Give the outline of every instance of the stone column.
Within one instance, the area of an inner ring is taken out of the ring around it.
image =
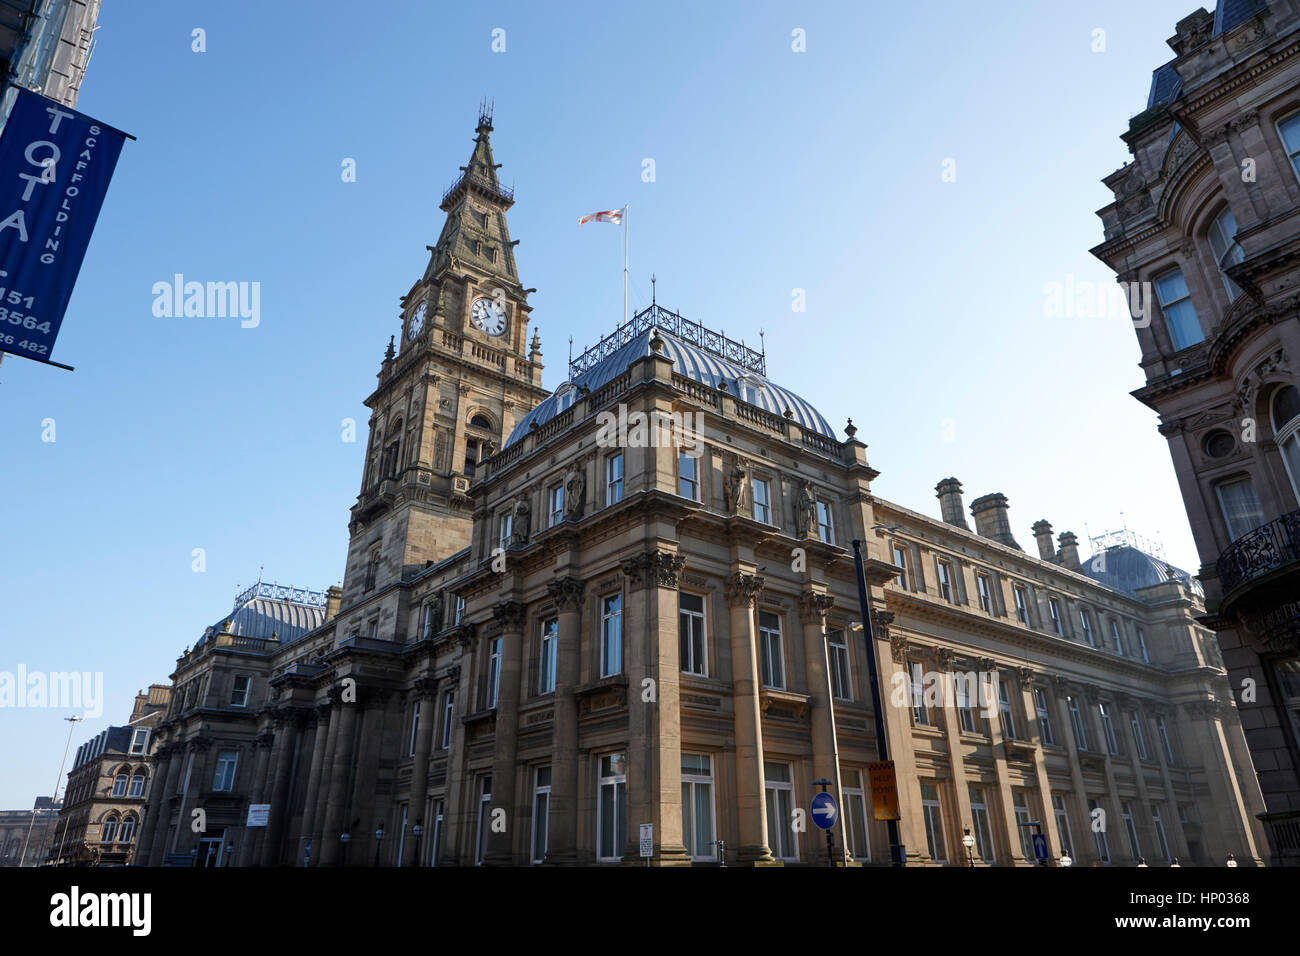
[[[905,634],[892,628],[894,613],[872,609],[872,617],[876,656],[881,673],[879,683],[889,758],[894,761],[898,793],[900,818],[898,822],[899,840],[907,861],[923,865],[931,860],[922,805],[921,782],[913,734],[908,663],[909,642]],[[959,861],[960,857],[952,847],[950,832],[943,835],[945,851],[951,861]]]
[[[834,696],[829,666],[825,619],[834,602],[833,597],[820,590],[802,594],[799,598],[799,610],[803,633],[807,686],[810,697],[810,725],[812,733],[812,758],[814,775],[832,780],[831,793],[841,811],[833,832],[836,838],[834,854],[836,865],[847,864],[846,829],[845,822],[847,811],[843,795],[834,709]],[[815,829],[808,858],[812,864],[825,863],[824,832]]]
[[[734,723],[736,744],[737,805],[739,829],[738,861],[743,864],[775,864],[768,842],[765,795],[764,758],[759,693],[760,685],[758,652],[756,647],[755,608],[764,580],[755,574],[734,572],[727,581],[727,595],[730,608],[730,641],[731,645]]]
[[[178,804],[177,824],[172,841],[166,852],[173,853],[186,852],[190,847],[189,837],[183,837],[183,834],[192,833],[189,810],[191,793],[200,793],[207,761],[204,756],[210,748],[212,742],[205,738],[196,738],[188,742],[185,763],[189,765],[190,771]]]
[[[494,817],[497,810],[504,810],[506,825],[501,831],[490,825],[484,865],[507,866],[514,864],[514,838],[517,827],[517,740],[523,632],[527,609],[523,603],[504,600],[493,607],[494,618],[500,623],[502,645],[494,731],[494,749],[491,809]]]
[[[997,793],[1004,827],[1008,837],[1008,859],[1013,863],[1024,860],[1019,838],[1019,828],[1015,817],[1008,765],[1008,756],[1000,718],[1001,711],[997,683],[998,679],[1010,681],[1010,672],[1004,673],[997,669],[994,661],[985,659],[986,669],[993,676],[989,688],[991,713],[988,717],[993,754]],[[992,830],[993,808],[987,806]],[[1008,699],[1014,701],[1014,693],[1008,688]],[[973,832],[975,823],[972,815],[969,820]],[[996,833],[990,833],[990,839],[996,842]],[[1012,720],[1016,719],[1012,709]]]
[[[306,715],[297,708],[277,715],[277,738],[270,784],[270,806],[268,826],[261,842],[259,862],[261,866],[274,866],[278,861],[289,814],[288,799],[288,784],[296,759],[301,730]]]
[[[353,832],[353,844],[348,852],[349,865],[375,866],[377,848],[379,865],[390,865],[391,853],[389,840],[398,840],[399,836],[386,824],[384,845],[376,848],[374,834],[378,825],[387,821],[387,808],[381,802],[391,791],[391,786],[379,787],[379,766],[388,720],[388,704],[393,692],[387,688],[370,688],[365,691],[360,731],[355,748],[354,771],[345,805],[345,818],[360,819],[359,832]]]
[[[258,735],[254,742],[256,756],[254,762],[252,785],[249,789],[249,805],[265,803],[269,794],[270,782],[269,764],[277,734],[268,730]],[[243,846],[238,848],[239,866],[256,866],[260,860],[260,849],[265,836],[265,827],[249,827],[245,824],[242,828]]]
[[[436,712],[438,680],[430,678],[421,678],[414,683],[414,704],[419,707],[419,722],[416,733],[410,793],[408,808],[408,818],[411,824],[419,823],[431,838],[433,821],[424,821],[423,817],[428,791],[428,771],[433,730],[439,716]],[[423,837],[418,841],[413,838],[405,841],[401,863],[404,867],[420,865],[416,857],[417,842],[423,843]]]
[[[1065,678],[1058,675],[1053,678],[1058,708],[1058,719],[1067,750],[1076,812],[1075,818],[1083,822],[1083,834],[1075,832],[1077,828],[1072,826],[1071,831],[1075,864],[1081,863],[1085,857],[1094,863],[1098,861],[1095,838],[1091,826],[1091,819],[1087,801],[1087,793],[1074,732],[1074,725],[1070,715],[1067,697],[1074,690]]]
[[[165,840],[166,830],[159,825],[169,816],[170,799],[175,790],[177,780],[183,761],[183,752],[174,744],[168,744],[159,749],[155,772],[150,782],[150,797],[146,809],[143,830],[137,851],[137,858],[147,865],[156,866],[161,862],[161,851]]]
[[[1207,851],[1213,861],[1220,864],[1230,851],[1241,864],[1260,866],[1264,864],[1253,835],[1243,818],[1245,802],[1230,755],[1224,727],[1222,710],[1230,706],[1217,700],[1203,699],[1184,703],[1178,724],[1189,736],[1187,751],[1196,753],[1202,758],[1212,803],[1213,825],[1203,827]]]
[[[580,680],[581,614],[584,591],[583,583],[571,576],[549,583],[548,591],[558,610],[556,662],[556,684],[554,700],[550,826],[546,864],[577,865],[578,734],[575,690]]]
[[[1123,823],[1121,804],[1114,776],[1113,761],[1108,740],[1100,715],[1099,704],[1103,703],[1098,687],[1088,684],[1083,690],[1087,702],[1083,712],[1083,722],[1089,733],[1096,741],[1096,750],[1104,755],[1104,768],[1105,790],[1101,802],[1106,814],[1106,824],[1105,831],[1112,864],[1116,862],[1117,849],[1132,857],[1127,829]],[[1117,843],[1116,838],[1122,833],[1122,842]]]
[[[624,630],[627,640],[629,739],[627,840],[624,859],[639,862],[639,824],[653,824],[653,865],[690,865],[690,855],[683,842],[681,794],[681,747],[678,612],[678,587],[685,556],[655,550],[622,562],[622,570],[628,581],[628,603]]]
[[[345,827],[350,827],[351,821],[344,819],[349,789],[356,723],[359,706],[356,702],[346,702],[339,698],[334,705],[337,714],[331,719],[331,734],[334,738],[328,772],[327,791],[318,857],[321,866],[331,866],[339,863],[341,846],[339,838]]]
[[[1033,694],[1033,682],[1038,675],[1029,667],[1021,667],[1018,672],[1020,679],[1021,700],[1026,717],[1026,726],[1034,729],[1027,734],[1034,744],[1034,766],[1036,783],[1039,793],[1039,818],[1042,823],[1042,831],[1047,840],[1050,862],[1060,858],[1062,847],[1057,829],[1050,782],[1047,770],[1042,728],[1037,717],[1037,706]],[[1070,729],[1056,727],[1057,734]],[[1030,860],[1031,865],[1039,865],[1037,860]]]
[[[323,815],[323,802],[327,784],[322,781],[322,774],[328,758],[333,737],[333,706],[327,703],[316,706],[313,714],[316,724],[312,741],[312,753],[304,799],[303,818],[301,824],[300,840],[294,850],[293,865],[299,865],[306,856],[305,842],[312,841],[310,863],[316,863],[320,852],[320,842],[318,825]]]
[[[478,802],[478,792],[468,793],[466,789],[476,781],[477,775],[468,771],[466,728],[462,717],[470,709],[472,697],[472,669],[467,653],[474,640],[474,625],[466,625],[457,639],[460,643],[459,659],[465,659],[465,666],[453,664],[446,673],[447,684],[455,687],[455,707],[460,719],[454,718],[447,760],[447,778],[440,865],[457,866],[467,862],[472,865]]]

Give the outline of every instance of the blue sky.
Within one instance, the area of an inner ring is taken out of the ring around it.
[[[579,350],[616,327],[622,308],[620,229],[575,225],[580,214],[630,203],[632,308],[647,305],[654,272],[660,303],[753,344],[765,330],[770,377],[814,402],[838,429],[851,414],[869,448],[879,495],[936,516],[935,482],[955,474],[968,498],[996,490],[1009,495],[1014,534],[1032,552],[1031,523],[1046,516],[1058,531],[1128,527],[1163,540],[1170,560],[1194,572],[1199,565],[1156,417],[1127,394],[1142,383],[1136,340],[1125,317],[1048,317],[1043,287],[1070,277],[1106,288],[1114,277],[1086,251],[1102,239],[1097,210],[1111,198],[1098,180],[1128,159],[1119,135],[1145,104],[1151,70],[1172,56],[1164,41],[1193,2],[820,3],[474,4],[390,2],[362,21],[355,6],[301,3],[106,2],[78,109],[137,136],[124,150],[54,353],[74,374],[9,357],[0,366],[0,447],[10,502],[0,546],[0,670],[104,672],[104,716],[78,725],[72,747],[128,715],[136,689],[167,680],[175,660],[256,576],[319,589],[340,581],[350,508],[359,487],[368,395],[389,337],[399,330],[398,299],[422,273],[442,224],[439,197],[469,156],[480,97],[495,99],[495,158],[518,193],[509,220],[552,388],[564,379],[569,336]],[[25,808],[53,787],[67,731],[62,710],[5,712],[7,771],[0,783],[0,808]],[[178,272],[190,280],[261,283],[261,324],[244,329],[237,318],[155,318],[151,288]],[[342,419],[360,422],[357,443],[341,441]],[[193,29],[206,30],[206,52],[191,51]],[[356,160],[357,182],[342,182],[341,163]],[[792,30],[806,31],[806,53],[792,52]],[[793,289],[805,290],[807,312],[791,311]],[[193,548],[205,549],[206,572],[192,571]],[[492,52],[493,29],[505,29],[505,52]],[[642,182],[643,159],[655,160],[655,182]],[[55,420],[55,442],[42,441],[43,420]],[[1105,30],[1105,52],[1093,52],[1095,29]]]

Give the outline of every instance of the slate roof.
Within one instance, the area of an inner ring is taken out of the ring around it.
[[[1203,597],[1203,591],[1199,580],[1189,573],[1169,564],[1130,545],[1122,545],[1109,548],[1097,555],[1093,555],[1083,562],[1082,573],[1101,584],[1138,599],[1137,590],[1173,579],[1180,580],[1196,594]],[[1101,565],[1100,570],[1093,565]]]
[[[1217,36],[1235,29],[1247,20],[1268,8],[1267,0],[1220,0],[1215,9],[1212,36]],[[1154,72],[1146,109],[1174,100],[1181,90],[1181,81],[1171,61],[1157,68]]]
[[[210,637],[222,632],[250,638],[270,639],[274,634],[281,643],[289,643],[324,623],[325,607],[301,603],[285,598],[277,598],[255,593],[236,605],[233,611],[206,629],[202,638],[194,646],[199,647]]]
[[[574,388],[594,391],[626,372],[634,362],[651,354],[650,340],[657,333],[664,343],[662,353],[673,361],[675,373],[715,389],[724,381],[731,396],[777,415],[783,415],[788,407],[796,423],[834,440],[839,440],[829,423],[816,408],[799,396],[761,376],[683,340],[666,329],[652,326],[639,334],[624,346],[572,380]],[[509,447],[529,432],[532,424],[544,425],[567,407],[563,386],[557,392],[541,402],[516,425],[503,447]],[[741,390],[741,380],[757,387]]]

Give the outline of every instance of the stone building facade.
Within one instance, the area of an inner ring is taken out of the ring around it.
[[[51,797],[37,797],[31,810],[0,811],[0,867],[36,866],[42,864],[56,832],[54,823],[58,816],[59,804]]]
[[[152,685],[137,695],[130,720],[126,725],[110,727],[79,747],[67,777],[65,795],[48,848],[48,862],[53,865],[121,865],[133,862],[154,766],[154,734],[170,700],[171,688],[166,685]]]
[[[1213,15],[1200,8],[1179,22],[1169,44],[1176,56],[1155,71],[1146,110],[1131,119],[1123,137],[1135,159],[1103,180],[1115,192],[1115,202],[1100,210],[1106,240],[1092,251],[1115,271],[1133,304],[1146,384],[1132,394],[1159,414],[1199,552],[1208,612],[1202,621],[1216,631],[1264,794],[1270,857],[1277,864],[1300,863],[1300,381],[1294,364],[1300,356],[1300,269],[1300,6],[1293,0],[1221,0]]]
[[[179,659],[139,859],[157,866],[217,839],[216,859],[234,865],[554,865],[639,863],[640,825],[652,824],[652,864],[827,864],[827,848],[806,817],[815,779],[826,778],[844,812],[833,851],[839,862],[886,864],[885,825],[872,820],[865,764],[877,757],[851,541],[864,543],[891,756],[898,762],[902,843],[912,864],[963,864],[963,830],[973,829],[981,863],[1030,865],[1023,822],[1043,824],[1055,860],[1066,851],[1078,862],[1258,860],[1260,792],[1192,579],[1122,545],[1080,563],[1076,539],[1040,523],[1038,557],[1015,544],[1004,495],[975,500],[971,532],[956,479],[939,483],[941,521],[886,502],[871,490],[877,475],[851,421],[842,439],[812,405],[767,377],[766,357],[653,304],[577,360],[554,395],[540,389],[540,353],[504,221],[512,198],[498,183],[483,115],[469,165],[443,198],[447,221],[424,275],[403,300],[399,350],[391,340],[370,405],[370,433],[342,587],[317,602],[267,594],[277,616],[319,605],[320,621],[292,635],[217,625]],[[247,826],[249,806],[269,807],[264,826]],[[188,821],[201,808],[209,830],[194,834]]]

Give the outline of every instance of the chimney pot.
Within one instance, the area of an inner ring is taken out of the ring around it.
[[[1057,558],[1052,533],[1052,527],[1048,521],[1041,519],[1032,526],[1032,530],[1038,545],[1040,556],[1043,561],[1055,562]]]
[[[951,477],[938,482],[935,489],[941,505],[941,517],[944,522],[966,530],[970,530],[965,520],[964,513],[961,482]]]
[[[1014,538],[1010,529],[1008,500],[1003,493],[991,493],[974,500],[970,508],[976,524],[976,534],[1017,550],[1022,550]]]
[[[1073,570],[1081,570],[1076,534],[1072,532],[1063,532],[1058,537],[1060,557],[1060,565]]]

